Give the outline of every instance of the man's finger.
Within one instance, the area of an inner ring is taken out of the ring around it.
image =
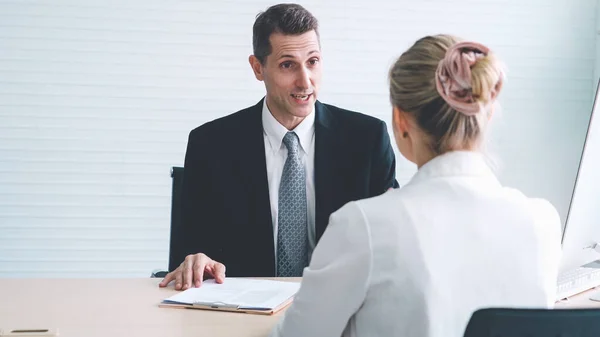
[[[175,275],[175,289],[177,290],[181,290],[182,288],[182,268],[180,267],[174,271]]]
[[[212,269],[213,269],[212,275],[217,283],[223,283],[225,279],[225,273],[226,269],[224,265],[222,263],[216,262],[215,262]]]
[[[159,287],[166,287],[174,278],[174,272],[170,272],[172,273],[168,273],[163,280],[159,283]]]
[[[192,269],[193,265],[193,256],[188,256],[183,264],[182,277],[183,277],[182,281],[183,281],[182,289],[185,290],[192,286],[193,278],[193,273]]]
[[[218,282],[216,283],[222,283],[223,280],[224,282],[226,268],[223,264],[213,260],[212,259],[210,263],[206,265],[205,272],[209,274]]]
[[[199,287],[201,286],[204,274],[205,268],[210,259],[205,255],[202,254],[197,256],[194,264],[193,271],[194,275],[193,276],[193,280],[195,287]]]
[[[209,275],[211,278],[213,274],[213,267],[214,261],[211,261],[213,262],[207,264],[205,267],[205,272],[204,279],[207,279]]]

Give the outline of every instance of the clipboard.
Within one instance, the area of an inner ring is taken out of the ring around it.
[[[284,309],[291,304],[300,286],[300,282],[294,282],[237,278],[226,278],[223,284],[218,284],[213,280],[204,281],[200,288],[190,288],[163,300],[158,306],[162,308],[177,308],[221,311],[265,315],[272,315]]]
[[[252,314],[263,315],[272,315],[284,309],[292,303],[293,298],[291,298],[274,308],[260,308],[246,307],[234,304],[218,302],[195,302],[191,304],[183,304],[164,302],[160,303],[158,307],[167,308],[192,309],[232,312]]]

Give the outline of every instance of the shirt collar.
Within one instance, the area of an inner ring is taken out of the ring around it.
[[[495,174],[482,153],[473,151],[452,151],[435,157],[423,165],[411,179],[412,182],[439,177],[462,176],[476,176],[493,179],[497,181]]]
[[[271,151],[276,152],[283,146],[283,137],[287,134],[288,130],[275,119],[267,106],[265,97],[263,101],[262,117],[263,129],[270,145]],[[314,136],[314,131],[315,113],[313,107],[313,112],[308,115],[293,131],[297,134],[301,148],[307,154]]]

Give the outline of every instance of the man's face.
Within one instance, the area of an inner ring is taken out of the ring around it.
[[[304,118],[313,111],[321,79],[321,59],[319,41],[315,31],[310,31],[300,35],[284,35],[280,33],[273,33],[270,37],[272,51],[267,57],[263,65],[256,60],[253,65],[257,79],[264,81],[267,93],[267,103],[272,113],[283,118]]]

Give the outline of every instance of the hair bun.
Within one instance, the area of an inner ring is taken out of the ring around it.
[[[484,62],[490,54],[489,48],[479,43],[473,42],[459,42],[448,49],[444,58],[440,61],[436,73],[436,88],[442,98],[454,109],[468,116],[475,115],[496,98],[502,86],[503,74],[496,62]],[[477,72],[476,76],[481,78],[473,78],[472,70],[476,67],[482,62],[483,69]]]

